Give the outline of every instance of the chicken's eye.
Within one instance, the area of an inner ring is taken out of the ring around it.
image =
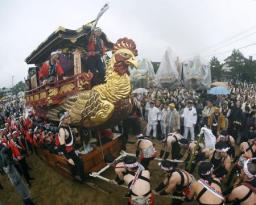
[[[130,55],[126,53],[122,53],[122,56],[126,57],[130,57]]]

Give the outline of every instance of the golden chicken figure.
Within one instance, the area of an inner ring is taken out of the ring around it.
[[[137,61],[135,58],[137,54],[136,46],[133,40],[126,38],[120,38],[113,47],[111,59],[107,62],[105,79],[106,83],[95,86],[90,90],[82,91],[77,94],[66,99],[59,107],[48,111],[48,118],[57,121],[58,117],[58,114],[61,110],[69,112],[72,124],[90,128],[94,127],[103,126],[116,123],[128,116],[132,109],[131,94],[131,86],[128,67],[137,67]]]

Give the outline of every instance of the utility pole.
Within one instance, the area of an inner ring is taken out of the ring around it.
[[[14,75],[12,75],[12,83],[11,87],[12,85],[11,89],[11,93],[13,96],[13,89],[14,79]]]
[[[12,75],[12,87],[13,89],[14,79],[14,75]]]

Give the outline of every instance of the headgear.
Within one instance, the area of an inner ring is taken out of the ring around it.
[[[133,168],[137,168],[139,165],[138,161],[137,163],[137,158],[132,156],[126,156],[124,159],[124,161],[125,167],[135,169]]]
[[[210,162],[206,161],[202,161],[199,165],[198,170],[198,174],[201,176],[206,176],[211,174],[213,170],[213,166]]]
[[[177,167],[177,162],[175,162],[168,160],[163,160],[160,165],[161,169],[163,169],[165,171],[171,171]]]
[[[68,111],[64,112],[62,115],[61,113],[60,120],[61,121],[62,121],[66,118],[70,116]]]
[[[250,158],[252,159],[248,159],[244,164],[243,169],[244,172],[248,177],[249,178],[251,179],[256,177],[256,167],[255,169],[256,165],[256,158]],[[253,166],[254,164],[254,168],[250,168]],[[255,170],[250,170],[253,169]],[[255,173],[252,173],[253,172]]]
[[[170,103],[169,106],[171,108],[175,108],[175,104],[174,103]]]
[[[225,142],[224,141],[220,141],[216,143],[215,146],[215,150],[219,152],[226,152],[230,149],[229,145]]]

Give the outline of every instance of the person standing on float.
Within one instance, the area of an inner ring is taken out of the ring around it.
[[[59,151],[63,153],[69,164],[70,164],[74,167],[73,174],[76,179],[80,181],[84,181],[84,171],[83,164],[81,160],[77,155],[73,146],[74,138],[71,129],[69,125],[71,123],[70,118],[70,116],[68,112],[66,112],[62,114],[60,118],[59,130],[59,134],[58,138],[59,142]]]

